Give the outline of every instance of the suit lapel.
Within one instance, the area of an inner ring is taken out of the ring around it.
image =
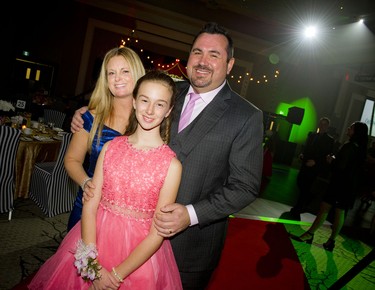
[[[225,85],[223,88],[208,105],[191,124],[182,131],[180,133],[177,133],[178,122],[174,122],[173,130],[176,130],[173,132],[178,134],[174,135],[180,145],[179,156],[180,160],[189,154],[189,153],[204,137],[218,122],[222,117],[224,113],[227,109],[229,105],[225,100],[230,99],[230,90],[228,85]],[[182,103],[178,110],[180,114],[183,101],[182,97]]]
[[[176,102],[174,108],[174,116],[173,121],[171,125],[171,135],[173,141],[175,137],[176,138],[177,138],[178,132],[178,126],[182,109],[186,95],[188,91],[189,87],[188,83],[185,83],[188,85],[184,88],[180,88],[181,90],[176,100]]]

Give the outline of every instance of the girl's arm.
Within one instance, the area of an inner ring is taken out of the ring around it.
[[[91,243],[96,244],[96,216],[99,203],[101,199],[103,179],[103,164],[105,153],[111,141],[108,141],[103,147],[101,152],[98,158],[93,178],[93,183],[97,185],[94,190],[94,197],[89,200],[84,202],[82,211],[81,232],[82,239],[86,245]],[[74,134],[79,134],[78,132]]]
[[[104,161],[105,153],[111,141],[107,141],[109,142],[105,143],[100,154],[98,158],[93,177],[93,182],[97,186],[93,189],[94,193],[93,198],[84,202],[82,211],[81,228],[81,234],[82,240],[86,246],[90,247],[90,245],[94,246],[96,250],[96,227],[97,211],[101,198],[102,193],[103,177],[103,165]],[[93,281],[93,285],[91,285],[90,289],[117,289],[120,285],[119,280],[112,274],[110,270],[100,267],[100,279],[96,279]],[[100,252],[96,260],[100,266]]]
[[[152,224],[148,235],[132,252],[122,263],[115,267],[115,271],[123,280],[130,274],[138,268],[145,262],[158,250],[162,243],[164,238],[157,234],[157,231],[154,225]],[[182,170],[182,166],[180,162],[177,158],[173,158],[169,167],[167,175],[160,193],[155,213],[160,211],[161,207],[175,202],[175,201],[180,183]]]

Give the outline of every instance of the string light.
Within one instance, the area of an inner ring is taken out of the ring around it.
[[[265,74],[263,74],[261,78],[255,77],[257,76],[252,75],[248,72],[245,73],[245,75],[231,75],[230,78],[238,83],[240,83],[246,79],[247,79],[251,82],[253,82],[257,84],[267,84],[278,78],[280,74],[279,70],[275,70],[273,77],[269,77]]]
[[[120,47],[124,47],[126,46],[130,47],[131,44],[132,46],[132,42],[138,43],[138,39],[135,34],[135,30],[134,29],[131,31],[131,35],[126,37],[126,40],[122,39],[121,38],[121,42]]]
[[[244,76],[243,74],[235,75],[233,74],[229,77],[234,81],[235,81],[239,84],[247,79],[251,82],[258,84],[267,84],[278,78],[280,74],[279,70],[275,70],[274,75],[273,73],[273,78],[269,78],[266,74],[261,74],[261,78],[256,77],[255,73],[245,72]],[[155,64],[155,60],[154,60],[149,56],[144,57],[149,61],[151,65],[160,69],[166,70],[167,72],[175,68],[178,68],[183,77],[187,79],[186,71],[186,67],[182,67],[185,69],[181,71],[180,60],[178,59],[170,63],[159,63],[159,62]],[[127,36],[121,39],[120,47],[128,46],[129,47],[135,44],[139,45],[139,40],[136,36],[135,30],[133,29],[130,36]],[[140,53],[144,54],[144,50],[141,48],[139,48]]]

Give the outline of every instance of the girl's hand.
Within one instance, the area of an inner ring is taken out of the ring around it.
[[[112,272],[108,271],[103,267],[100,271],[101,275],[101,278],[99,279],[94,280],[92,284],[89,288],[91,290],[105,290],[109,289],[114,290],[118,289],[120,287],[120,283],[116,277],[114,276]]]

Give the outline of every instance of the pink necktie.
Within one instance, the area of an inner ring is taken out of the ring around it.
[[[182,131],[190,122],[191,116],[194,109],[195,103],[200,97],[200,94],[190,93],[190,98],[187,105],[182,113],[180,118],[178,132]]]

